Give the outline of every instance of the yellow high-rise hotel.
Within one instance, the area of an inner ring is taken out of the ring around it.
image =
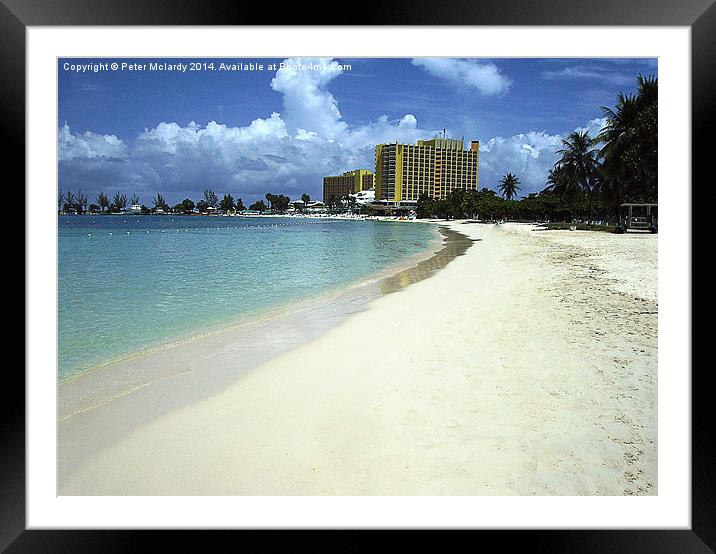
[[[374,183],[375,189],[375,201],[387,207],[407,207],[414,206],[421,195],[425,194],[437,200],[445,198],[452,189],[478,190],[479,141],[471,141],[469,150],[464,149],[464,140],[441,138],[426,140],[419,140],[416,145],[394,143],[377,145]]]

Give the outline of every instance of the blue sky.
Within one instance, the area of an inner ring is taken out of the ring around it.
[[[322,176],[361,167],[372,168],[375,143],[391,141],[412,142],[446,128],[449,136],[481,140],[480,186],[494,188],[503,173],[514,172],[522,180],[524,194],[541,189],[564,136],[575,129],[587,129],[594,135],[603,123],[600,106],[613,106],[617,92],[634,93],[636,74],[657,74],[656,59],[347,59],[318,58],[297,60],[267,59],[59,59],[59,189],[84,190],[93,199],[97,191],[137,193],[145,205],[159,191],[173,204],[187,196],[196,199],[206,187],[252,201],[270,192],[298,197],[304,192],[320,199]],[[214,71],[152,71],[148,65],[154,62],[174,64],[196,62],[214,64]],[[75,71],[70,67],[112,62],[145,64],[145,70]],[[261,71],[220,70],[221,64],[262,63]],[[283,62],[289,66],[277,70],[270,65]],[[311,63],[320,69],[302,68]]]

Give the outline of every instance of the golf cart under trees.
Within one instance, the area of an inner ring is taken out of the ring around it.
[[[658,233],[658,205],[654,203],[624,203],[620,205],[619,222],[615,230],[616,233],[624,233],[630,230],[650,231],[652,233]]]

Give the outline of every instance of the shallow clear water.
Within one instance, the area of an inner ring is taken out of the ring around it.
[[[201,332],[357,282],[429,248],[437,233],[432,225],[366,221],[350,221],[292,218],[193,217],[189,216],[67,216],[58,220],[59,244],[59,378],[66,379],[100,364],[177,339],[193,336]]]

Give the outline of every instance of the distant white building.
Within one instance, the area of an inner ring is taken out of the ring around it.
[[[365,205],[374,202],[375,198],[375,190],[373,189],[366,190],[360,191],[354,194],[350,194],[350,197],[355,199],[356,205]]]
[[[327,209],[322,201],[311,201],[306,204],[305,209],[306,213],[323,213],[327,212]]]
[[[291,202],[289,207],[285,212],[289,214],[302,213],[323,213],[327,212],[327,209],[322,201],[317,201],[313,200],[306,203],[301,200],[298,200]]]
[[[131,214],[141,214],[142,212],[142,208],[140,204],[132,204],[129,211],[130,211]]]

